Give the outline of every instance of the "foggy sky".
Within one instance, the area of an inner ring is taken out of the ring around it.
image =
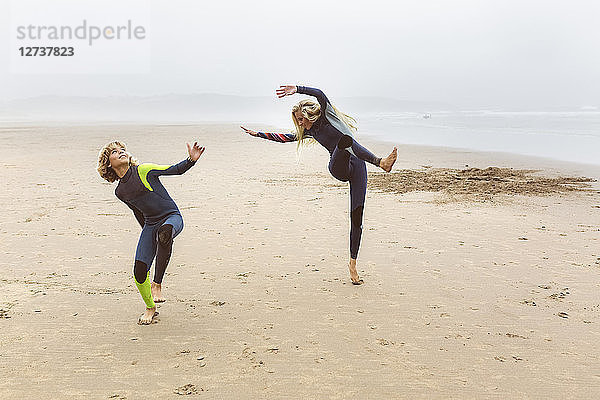
[[[0,2],[0,101],[51,94],[65,96],[157,95],[168,94],[214,93],[253,96],[271,95],[280,82],[320,87],[336,96],[379,96],[418,101],[438,101],[463,106],[600,106],[600,1],[520,0],[488,1],[484,0],[356,1],[230,1],[210,2],[186,0],[148,1],[149,22],[148,35],[152,49],[150,72],[124,75],[23,75],[9,73],[10,40],[8,0]]]

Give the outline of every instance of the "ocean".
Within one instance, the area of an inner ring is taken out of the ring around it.
[[[432,111],[428,114],[407,111],[370,113],[350,112],[358,120],[359,136],[372,136],[376,138],[401,144],[410,144],[460,148],[482,151],[503,152],[542,157],[580,163],[600,165],[600,109],[580,111],[513,112],[494,110]],[[123,116],[102,108],[94,108],[91,115],[69,115],[70,119],[65,119],[65,113],[14,113],[6,115],[0,114],[0,126],[5,127],[29,125],[76,125],[112,123],[200,123],[205,121],[244,124],[255,130],[265,129],[269,126],[276,126],[286,132],[292,131],[292,123],[287,105],[282,104],[276,109],[270,109],[265,105],[256,110],[246,111],[242,108],[233,113],[217,114],[211,109],[202,114],[194,107],[178,114],[170,114],[169,110],[183,108],[172,105],[158,110],[136,109]],[[33,117],[38,118],[40,122],[34,122]]]
[[[482,110],[470,111],[445,111],[428,113],[404,112],[362,114],[359,119],[359,131],[361,135],[372,135],[381,139],[398,143],[461,148],[484,151],[505,152],[542,157],[574,162],[600,165],[600,111],[550,112],[514,112]]]

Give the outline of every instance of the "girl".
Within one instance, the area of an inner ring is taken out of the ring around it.
[[[298,145],[307,138],[313,138],[329,151],[330,155],[329,170],[333,177],[341,181],[350,183],[350,199],[351,203],[350,212],[351,219],[350,242],[350,254],[349,269],[352,283],[356,285],[362,284],[363,280],[359,278],[356,268],[357,257],[362,233],[362,222],[367,182],[366,161],[381,168],[386,172],[390,172],[397,157],[397,147],[385,158],[379,158],[363,147],[353,137],[352,130],[356,130],[354,119],[338,111],[329,101],[322,91],[314,88],[299,86],[281,86],[276,92],[279,98],[295,94],[305,94],[315,97],[317,102],[308,99],[301,101],[292,108],[292,119],[296,127],[296,134],[288,134],[257,132],[241,127],[247,134],[279,142],[287,142],[298,141]]]

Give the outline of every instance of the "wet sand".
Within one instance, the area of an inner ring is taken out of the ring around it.
[[[510,155],[399,145],[399,159],[392,174],[384,175],[371,166],[358,268],[365,285],[351,286],[348,273],[348,187],[327,174],[328,153],[318,145],[296,152],[295,145],[270,142],[245,135],[234,125],[203,125],[197,126],[130,126],[7,128],[0,129],[2,200],[5,210],[0,226],[0,241],[4,253],[0,289],[0,398],[91,398],[98,399],[179,398],[188,394],[200,398],[330,398],[334,399],[397,398],[592,398],[600,396],[600,191],[599,183],[570,178],[600,178],[600,168]],[[132,278],[133,256],[140,229],[129,209],[114,197],[114,185],[102,181],[95,170],[99,147],[113,139],[122,139],[141,162],[174,163],[186,157],[185,142],[196,139],[208,148],[197,165],[184,175],[161,178],[182,211],[186,227],[176,241],[163,287],[166,298],[155,324],[139,327],[136,322],[144,307]],[[363,137],[362,142],[379,155],[387,154],[393,145]]]

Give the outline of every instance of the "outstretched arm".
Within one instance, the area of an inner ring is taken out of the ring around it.
[[[324,92],[319,89],[315,88],[308,87],[302,86],[297,86],[297,93],[309,95],[315,97],[319,103],[321,107],[321,110],[325,110],[329,101]]]
[[[325,94],[319,89],[309,87],[301,86],[285,85],[281,85],[276,91],[277,96],[280,98],[287,96],[292,95],[296,93],[309,95],[315,97],[324,111],[329,101]]]
[[[242,126],[241,128],[247,133],[252,136],[259,137],[270,140],[283,143],[286,142],[290,142],[297,141],[296,135],[292,133],[275,133],[257,132],[246,128]]]
[[[138,166],[138,172],[144,182],[144,177],[149,174],[157,176],[164,175],[180,175],[184,173],[192,167],[203,153],[205,151],[205,147],[200,147],[196,141],[192,147],[186,143],[188,150],[189,157],[186,159],[176,164],[170,166],[166,165],[148,164],[142,164]]]

